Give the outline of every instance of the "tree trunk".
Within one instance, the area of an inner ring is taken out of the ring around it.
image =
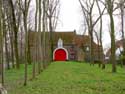
[[[27,84],[27,74],[28,60],[28,38],[27,25],[27,18],[26,13],[24,13],[24,19],[23,17],[24,21],[25,37],[25,69],[24,82],[24,86],[28,85]]]
[[[0,65],[1,71],[1,82],[4,87],[4,70],[3,57],[3,31],[2,27],[3,29],[2,20],[2,0],[0,0],[0,63],[1,67]]]
[[[93,32],[92,19],[91,14],[89,15],[90,17],[90,28],[89,26],[90,30],[89,32],[90,36],[90,58],[91,56],[90,60],[90,64],[93,64],[94,66],[94,55],[92,54],[94,54],[93,50],[94,52],[93,45]]]
[[[24,61],[24,57],[23,54],[24,56],[23,52],[24,54],[23,50],[24,52],[23,48],[24,50],[23,45],[23,37],[24,39],[23,34],[23,30],[21,28],[20,34],[21,32],[20,37],[21,35],[20,46],[20,62],[23,62]]]
[[[53,59],[53,32],[52,23],[52,19],[50,15],[49,17],[49,26],[50,38],[50,50],[51,48],[50,56],[52,62]]]
[[[7,9],[6,13],[7,11],[7,23],[8,27],[7,25],[9,34],[10,50],[9,48],[10,54],[10,60],[12,63],[12,68],[15,68],[14,59],[14,44],[13,46],[14,40],[14,36],[13,27],[12,22],[11,24],[12,18],[10,17],[11,15],[11,11],[10,13],[11,9]]]
[[[42,57],[42,48],[41,44],[42,46],[42,41],[41,28],[41,0],[39,0],[39,18],[38,31],[38,38],[39,44],[38,45],[39,53],[39,57],[38,68],[38,72],[40,75],[41,70],[44,70],[40,67],[43,67],[43,65],[41,65],[41,62],[43,58]]]
[[[114,1],[110,0],[106,0],[107,9],[110,19],[110,27],[111,33],[110,31],[111,43],[111,57],[110,57],[112,65],[112,72],[116,72],[116,63],[115,50],[115,33],[114,24],[113,13],[114,9],[113,11],[114,6],[113,8]]]
[[[122,3],[120,7],[121,13],[121,29],[122,33],[123,45],[123,57],[125,57],[125,42],[124,29],[124,3]],[[125,64],[125,59],[123,58],[122,62]],[[122,63],[121,65],[123,65]]]
[[[11,12],[12,16],[12,21],[14,33],[14,50],[16,62],[16,68],[19,69],[20,67],[19,60],[18,47],[18,34],[17,36],[18,32],[18,29],[16,24],[16,20],[14,7],[13,2],[12,0],[8,0],[11,2],[9,2],[10,4],[11,10],[12,14]]]
[[[91,40],[90,46],[91,44],[91,51],[90,49],[91,53],[90,51],[91,55],[91,62],[94,66],[94,55],[92,54],[94,54],[93,41],[93,34],[91,34],[90,37],[91,37],[90,42]],[[92,33],[93,33],[93,32],[92,31]]]
[[[9,25],[9,36],[10,38],[9,37],[10,41],[11,50],[10,48],[11,52],[11,56],[12,68],[15,68],[14,59],[14,52],[13,39],[13,34],[12,29]]]
[[[100,54],[100,58],[102,65],[102,69],[106,69],[105,68],[104,55],[103,56],[104,51],[103,50],[102,39],[102,16],[100,19],[100,46],[102,49],[100,49],[100,53],[99,56]]]
[[[36,64],[35,64],[37,61],[37,56],[38,58],[37,53],[37,40],[35,42],[35,56],[36,54],[35,59],[36,59],[33,63],[32,78],[34,79],[35,78],[36,70]],[[35,32],[37,33],[37,22],[38,10],[38,0],[36,0],[36,4],[35,17]],[[37,38],[37,34],[34,36]]]
[[[28,35],[29,37],[27,25],[28,24],[27,21],[28,14],[30,3],[31,0],[25,0],[24,3],[24,8],[22,12],[23,12],[23,20],[24,24],[25,36],[25,68],[24,81],[24,86],[28,85],[27,84],[27,81],[28,77],[27,73],[29,60],[29,55],[28,57],[29,53],[29,49],[28,51],[29,46],[29,42]]]
[[[46,47],[46,1],[43,0],[43,16],[42,20],[43,24],[42,23],[43,31],[42,29],[43,33],[43,37],[42,35],[43,39],[42,44],[43,48],[42,52],[43,56],[43,67],[45,70],[46,66],[46,63],[45,65],[46,61],[45,58],[46,60],[46,54],[45,56],[46,51],[45,47],[46,49],[45,45]]]
[[[10,69],[9,58],[8,46],[7,41],[7,31],[3,31],[6,32],[3,34],[5,34],[4,38],[5,36],[5,49],[6,59],[7,69]]]
[[[27,61],[28,61],[28,64],[31,64],[33,62],[31,61],[31,49],[30,49],[30,44],[29,44],[30,40],[29,40],[29,34],[28,35],[27,37],[28,37],[28,53],[27,54],[28,55],[27,58],[29,59]],[[29,32],[28,32],[29,33]]]
[[[100,35],[98,36],[100,36],[99,40],[100,46],[102,49],[100,49],[99,53],[99,57],[101,58],[99,58],[101,62],[100,64],[102,63],[102,69],[106,68],[105,67],[104,57],[103,54],[104,52],[103,51],[102,38],[102,20],[101,9],[99,5],[98,0],[96,0],[97,6],[99,11],[100,19],[100,31],[99,29]],[[100,66],[100,65],[99,65],[99,66]]]
[[[28,14],[27,7],[27,0],[25,0],[25,10],[23,12],[23,20],[24,24],[25,36],[25,68],[24,81],[24,86],[28,85],[27,84],[27,76],[28,62],[28,36],[27,23],[27,12]]]
[[[115,34],[114,25],[114,21],[112,13],[108,14],[110,15],[110,19],[111,33],[111,58],[112,68],[112,72],[116,72],[116,62],[115,57],[116,59],[115,54]]]

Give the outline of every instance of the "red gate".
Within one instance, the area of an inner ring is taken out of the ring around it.
[[[67,59],[67,54],[65,50],[63,49],[57,49],[54,54],[54,60],[57,61],[66,61]]]

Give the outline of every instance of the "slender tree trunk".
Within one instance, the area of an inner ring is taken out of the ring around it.
[[[94,66],[94,55],[92,54],[94,54],[93,50],[94,52],[93,45],[93,32],[92,19],[91,15],[89,15],[90,17],[90,28],[89,26],[90,30],[89,32],[90,36],[90,64],[93,64]]]
[[[100,54],[100,58],[102,65],[102,69],[105,69],[105,65],[103,53],[105,51],[103,51],[102,38],[102,16],[100,19],[100,44],[101,50],[100,48],[100,52],[99,56]]]
[[[38,62],[37,59],[38,55],[37,57],[37,41],[36,39],[35,48],[35,56],[36,54],[35,59],[36,59],[33,63],[33,69],[32,74],[33,72],[32,78],[34,79],[35,78],[36,70],[36,64],[34,63]],[[35,32],[37,33],[37,22],[38,10],[38,0],[36,0],[36,8],[35,12],[36,10],[35,15]],[[37,34],[34,36],[37,38]]]
[[[27,74],[28,60],[28,38],[27,25],[27,17],[25,13],[24,14],[24,21],[25,35],[25,69],[24,82],[24,86],[28,85],[27,84]]]
[[[10,41],[11,50],[10,48],[11,52],[11,56],[12,68],[15,68],[14,59],[14,51],[13,47],[14,49],[13,42],[13,34],[12,29],[9,25],[8,29],[9,27],[9,36],[10,38],[9,37]]]
[[[113,15],[112,14],[108,14],[110,15],[110,19],[111,23],[110,21],[111,29],[111,56],[112,68],[112,72],[116,72],[116,62],[115,57],[116,59],[115,54],[115,36],[114,23]]]
[[[15,38],[14,36],[14,49],[16,62],[16,68],[19,69],[20,67],[19,61],[18,48],[18,41],[17,30],[14,34]]]
[[[13,2],[12,0],[9,0],[10,5],[11,9],[12,14],[11,12],[12,16],[12,21],[14,33],[14,50],[16,62],[16,68],[19,69],[20,67],[19,60],[18,47],[18,34],[17,36],[18,32],[18,29],[16,24],[16,20],[14,7]]]
[[[50,38],[50,46],[51,52],[50,53],[51,57],[50,57],[52,62],[53,58],[53,32],[52,23],[52,19],[50,15],[49,17],[49,26]]]
[[[24,3],[24,8],[22,12],[23,12],[23,20],[24,24],[25,36],[25,67],[24,80],[24,86],[28,85],[27,84],[27,81],[28,77],[27,73],[29,60],[29,55],[28,57],[29,53],[28,50],[29,46],[28,37],[29,36],[28,33],[27,23],[28,25],[27,21],[28,13],[31,0],[25,0]]]
[[[46,49],[45,44],[46,46],[46,4],[45,6],[46,2],[46,1],[43,0],[43,16],[42,20],[43,24],[42,23],[43,31],[43,39],[42,44],[43,48],[42,52],[43,56],[43,66],[44,70],[46,67],[46,63],[45,65],[46,61],[45,58],[46,60],[45,52],[46,54],[45,50],[46,51],[45,47]]]
[[[24,56],[23,52],[24,54],[23,49],[23,30],[21,28],[20,34],[21,32],[21,36],[20,45],[20,61],[23,62],[24,61],[24,57],[23,54]]]
[[[0,34],[0,63],[1,67],[0,65],[1,71],[1,82],[4,87],[4,81],[5,83],[4,76],[4,67],[3,54],[3,38],[2,29],[0,29],[1,31]],[[0,28],[1,28],[1,22],[0,24]]]
[[[42,46],[42,40],[41,35],[42,37],[41,32],[41,11],[42,13],[41,8],[41,0],[39,0],[39,18],[38,31],[38,35],[39,33],[38,37],[39,45],[38,43],[39,51],[39,56],[38,69],[38,71],[39,75],[42,69],[41,67],[43,67],[43,65],[41,63],[42,58],[43,60],[42,55],[42,49],[41,44]]]
[[[29,34],[28,35],[27,37],[28,37],[28,53],[27,54],[28,56],[27,56],[28,57],[28,64],[31,64],[33,62],[31,61],[31,49],[30,49],[30,45],[29,42],[31,41],[29,40]],[[28,32],[29,33],[29,32]]]
[[[124,3],[122,3],[120,7],[121,13],[121,29],[122,33],[123,45],[123,57],[125,57],[125,42],[124,29]],[[125,64],[125,59],[123,59],[122,62],[123,63]],[[122,63],[121,65],[123,65]]]
[[[91,62],[94,66],[94,55],[92,54],[94,54],[93,41],[93,34],[89,35],[91,36],[91,40],[90,38],[91,44],[90,43],[91,47],[91,51],[90,49],[91,53]]]
[[[10,42],[9,40],[10,44],[10,56],[12,64],[12,68],[15,68],[14,59],[14,47],[13,42],[14,44],[14,40],[13,36],[14,38],[13,26],[11,22],[12,22],[12,17],[8,17],[12,14],[10,13],[11,9],[7,9],[7,15],[8,13],[7,18],[7,22],[9,35],[9,38]]]
[[[5,34],[4,38],[5,36],[5,49],[6,59],[7,69],[10,69],[9,58],[8,46],[7,41],[7,35],[8,37],[7,32],[6,30],[4,34]]]
[[[96,0],[97,6],[99,11],[100,17],[100,35],[98,36],[100,36],[99,40],[100,46],[102,49],[100,49],[99,55],[101,63],[100,64],[101,64],[102,63],[102,69],[106,68],[105,67],[104,59],[103,52],[102,37],[102,20],[101,9],[99,5],[98,0]],[[101,66],[101,65],[98,65],[100,66]]]
[[[0,62],[1,68],[0,66],[1,70],[1,82],[4,87],[4,70],[3,57],[3,31],[2,27],[3,29],[2,22],[2,0],[0,0]]]
[[[114,1],[110,0],[106,0],[107,10],[109,15],[110,21],[110,27],[111,33],[110,31],[111,41],[111,57],[110,57],[112,65],[112,72],[116,72],[116,63],[115,50],[115,34],[114,23],[113,14],[113,10],[114,6],[113,8]]]
[[[5,17],[4,19],[5,15],[3,13],[3,32],[4,30],[3,35],[4,39],[5,51],[5,64],[7,65],[7,69],[10,69],[9,58],[8,47],[7,40],[8,42],[7,38],[8,36],[7,32],[8,34],[6,23],[5,25],[6,21],[5,23]]]
[[[24,81],[24,86],[28,85],[27,84],[27,76],[28,62],[28,36],[27,23],[27,13],[28,15],[27,6],[27,0],[25,0],[24,4],[25,3],[24,7],[25,5],[25,10],[23,12],[23,20],[24,24],[25,36],[25,68]]]

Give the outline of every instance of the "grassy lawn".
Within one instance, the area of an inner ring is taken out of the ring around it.
[[[43,72],[34,80],[30,80],[32,72],[31,70],[32,66],[29,66],[29,78],[28,85],[24,87],[23,84],[23,76],[24,72],[23,71],[23,66],[22,68],[19,72],[19,70],[10,70],[6,71],[6,85],[8,90],[8,94],[125,94],[125,68],[123,69],[119,67],[117,67],[117,73],[111,73],[111,65],[106,66],[106,68],[105,70],[101,70],[96,64],[94,67],[89,65],[89,64],[84,63],[70,62],[54,62]]]

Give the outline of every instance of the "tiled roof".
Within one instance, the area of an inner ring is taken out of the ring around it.
[[[74,44],[79,47],[86,46],[90,46],[90,37],[87,35],[78,35],[74,32],[53,32],[53,43],[56,45],[60,37],[63,41],[63,44]],[[34,44],[32,43],[37,42],[38,38],[38,34],[40,33],[37,32],[31,32],[29,33],[30,39],[31,42],[32,40],[31,44]],[[101,50],[102,47],[98,46],[94,41],[93,43],[94,49],[95,50],[99,49],[97,48],[99,47]],[[49,37],[49,33],[47,32],[46,32],[46,37],[50,38]]]
[[[85,35],[76,35],[74,39],[74,43],[79,47],[83,46],[84,45],[88,46],[89,43],[90,45],[90,40],[89,36]]]
[[[76,34],[74,33],[76,32],[54,32],[53,35],[53,43],[56,44],[57,44],[57,43],[60,37],[63,41],[63,44],[69,44],[73,43],[73,40]]]
[[[53,44],[55,44],[56,45],[60,37],[62,39],[64,44],[69,44],[73,43],[74,38],[76,34],[75,32],[53,32]],[[32,44],[34,43],[38,40],[38,36],[39,34],[40,33],[31,31],[30,33],[29,31],[29,37],[30,41],[32,41],[30,44],[30,45],[34,45]],[[45,36],[46,34],[46,38],[47,36],[49,40],[49,32],[46,32]],[[41,36],[43,36],[43,33],[41,33]]]

